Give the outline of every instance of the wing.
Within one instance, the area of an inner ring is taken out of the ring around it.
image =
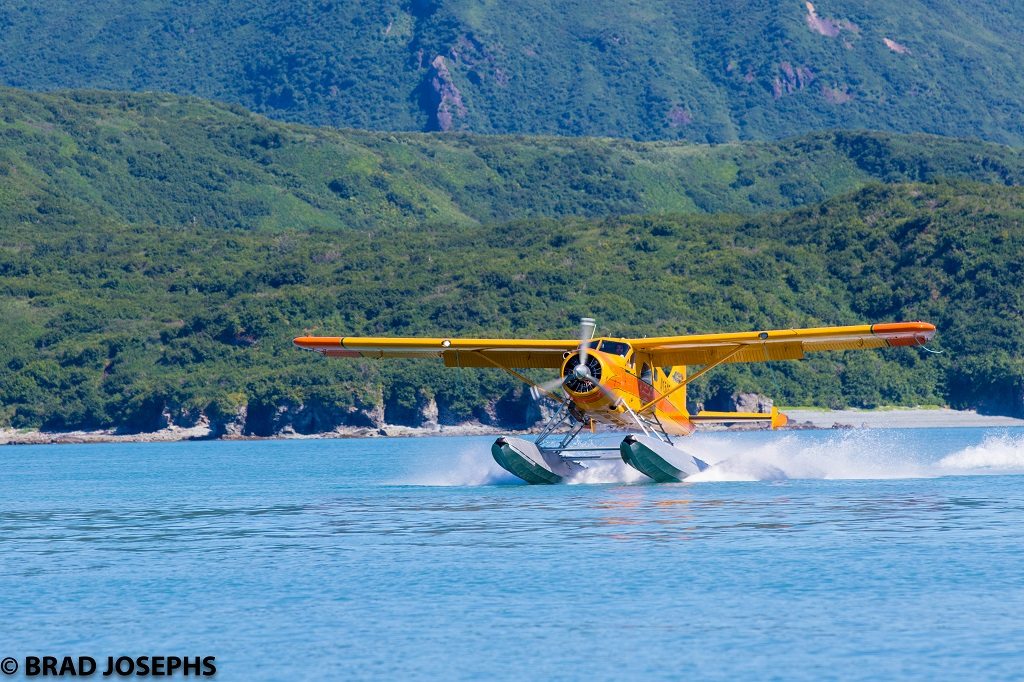
[[[293,340],[295,345],[322,353],[326,356],[381,359],[396,358],[442,358],[447,367],[491,367],[496,366],[522,368],[558,368],[562,366],[564,352],[576,350],[579,340],[534,340],[427,338],[331,337],[300,337]]]
[[[850,326],[777,330],[718,334],[632,339],[627,340],[637,352],[649,355],[654,365],[707,365],[720,362],[763,362],[771,360],[802,359],[807,352],[850,350],[923,345],[934,335],[936,328],[931,324],[923,322],[900,322]]]

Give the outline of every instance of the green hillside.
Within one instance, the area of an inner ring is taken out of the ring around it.
[[[325,362],[290,346],[299,333],[571,335],[579,315],[594,315],[608,334],[657,334],[923,318],[939,324],[944,355],[905,352],[838,355],[776,366],[722,369],[693,390],[698,401],[756,388],[789,403],[839,405],[943,403],[1020,415],[1024,407],[1021,337],[1024,153],[1011,147],[928,136],[833,132],[780,141],[706,146],[609,140],[337,131],[274,122],[235,108],[174,96],[78,92],[47,95],[0,91],[0,316],[0,425],[62,429],[108,427],[145,430],[207,418],[220,430],[261,434],[421,421],[433,402],[444,424],[473,420],[514,427],[530,421],[530,403],[506,376],[492,371],[448,371],[434,365]]]
[[[423,406],[434,398],[442,423],[478,419],[504,426],[524,424],[527,406],[508,378],[494,370],[448,370],[432,363],[328,361],[291,347],[290,337],[305,332],[360,334],[570,335],[580,314],[594,315],[603,333],[641,335],[926,318],[939,326],[940,356],[909,349],[821,356],[805,362],[727,368],[696,384],[694,399],[754,388],[789,404],[856,405],[942,403],[1019,415],[1024,411],[1024,272],[1024,189],[964,183],[874,186],[806,208],[759,217],[685,215],[563,220],[529,219],[492,227],[464,225],[417,229],[251,231],[232,228],[128,225],[108,219],[40,219],[5,225],[0,238],[0,368],[0,423],[61,429],[107,426],[146,430],[170,421],[188,424],[205,415],[219,428],[266,435],[287,428],[308,432],[328,430],[342,424],[419,423]]]
[[[466,130],[481,133],[579,135],[720,142],[742,139],[777,139],[824,128],[865,128],[983,138],[1016,145],[1024,142],[1024,74],[1024,5],[1005,2],[930,0],[806,3],[799,0],[715,3],[704,0],[516,2],[471,2],[467,0],[373,0],[366,2],[277,3],[261,0],[184,3],[166,0],[71,3],[61,0],[39,0],[0,6],[4,46],[0,61],[0,83],[29,89],[92,88],[169,91],[237,103],[275,118],[306,123],[385,130]]]
[[[85,230],[101,219],[141,225],[261,229],[354,228],[488,223],[526,217],[595,216],[629,213],[722,212],[752,213],[813,203],[876,181],[893,182],[959,178],[1002,184],[1024,183],[1024,151],[999,145],[920,135],[904,136],[875,133],[822,133],[781,141],[710,146],[668,142],[642,143],[606,139],[379,133],[312,128],[274,122],[238,109],[167,95],[135,95],[87,92],[42,95],[0,89],[0,220],[46,225],[58,221]]]

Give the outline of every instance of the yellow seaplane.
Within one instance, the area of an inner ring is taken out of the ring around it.
[[[923,321],[646,338],[595,338],[595,320],[583,317],[577,339],[545,340],[507,339],[332,337],[298,337],[294,344],[329,357],[381,359],[402,358],[440,358],[447,367],[499,368],[531,386],[536,394],[548,396],[560,405],[534,440],[501,436],[492,446],[492,456],[503,468],[531,484],[557,483],[586,469],[586,461],[619,458],[657,482],[679,482],[709,465],[675,446],[674,438],[692,434],[701,423],[763,422],[775,430],[789,421],[776,407],[765,413],[699,411],[691,415],[686,408],[686,385],[722,364],[796,360],[812,352],[924,346],[937,331],[933,325]],[[585,428],[592,432],[598,423],[629,433],[617,448],[572,447]],[[559,377],[544,383],[534,383],[519,370],[534,368],[560,369]]]

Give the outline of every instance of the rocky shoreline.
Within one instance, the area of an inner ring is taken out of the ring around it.
[[[433,423],[417,426],[383,424],[379,426],[339,426],[331,430],[315,433],[303,433],[287,428],[270,436],[219,432],[207,420],[201,419],[197,424],[187,427],[172,424],[156,431],[137,433],[119,433],[115,430],[52,432],[32,430],[0,429],[0,445],[166,442],[197,440],[257,440],[347,438],[449,436],[528,434],[540,431],[540,424],[524,429],[513,429],[477,422],[449,425]],[[887,408],[872,410],[821,410],[796,408],[784,410],[791,420],[787,429],[917,428],[964,427],[1024,427],[1024,419],[980,414],[973,411],[961,411],[944,408]],[[717,427],[723,430],[757,430],[764,426],[743,424],[730,427]]]
[[[379,427],[340,426],[332,430],[316,433],[302,433],[288,429],[268,436],[236,433],[219,433],[206,422],[192,427],[171,426],[156,431],[136,433],[120,433],[115,430],[52,432],[33,430],[0,429],[0,445],[170,442],[204,440],[272,440],[297,439],[450,436],[517,434],[526,434],[540,431],[539,427],[527,429],[504,429],[476,422],[452,425],[431,425],[417,427],[385,424]]]

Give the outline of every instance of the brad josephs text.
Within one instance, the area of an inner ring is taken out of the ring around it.
[[[215,657],[211,656],[137,656],[107,656],[101,676],[166,677],[177,675],[210,677],[216,674]],[[24,663],[24,673],[26,677],[45,676],[91,676],[97,672],[97,660],[89,656],[62,656],[26,656]]]

